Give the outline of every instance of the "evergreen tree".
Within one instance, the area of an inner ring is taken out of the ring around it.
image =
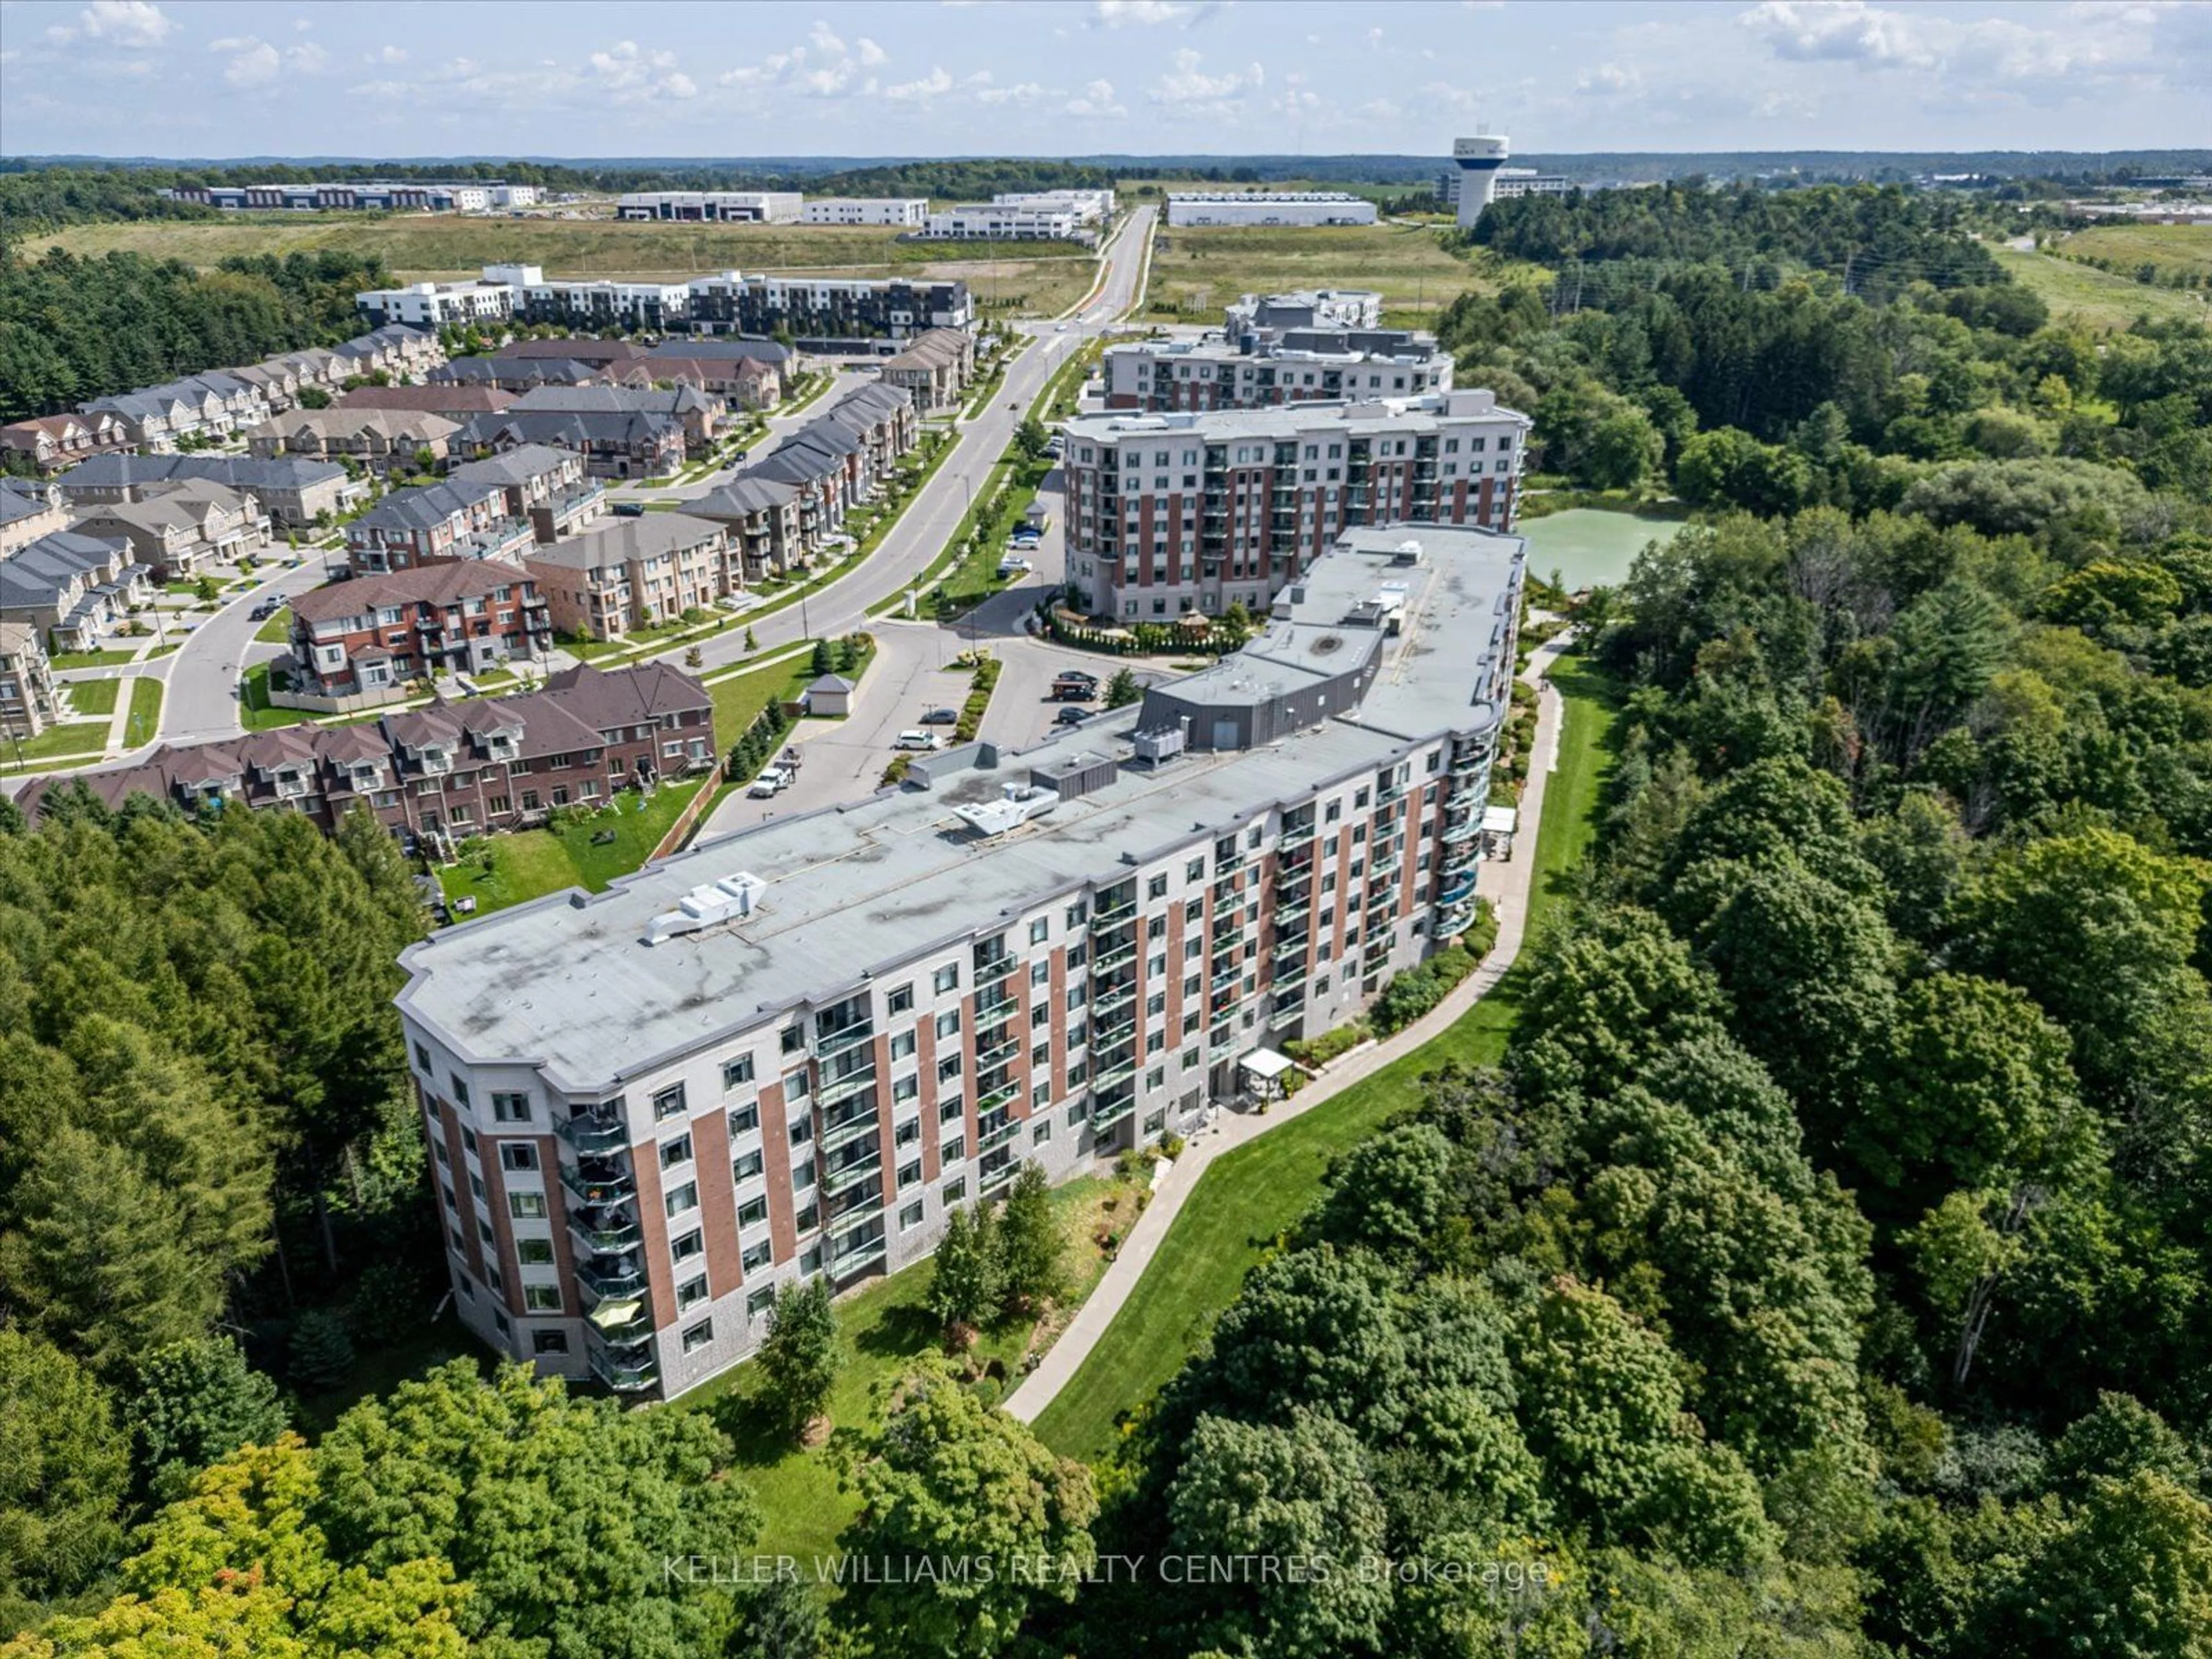
[[[1048,1177],[1040,1164],[1026,1162],[1013,1178],[997,1221],[997,1242],[1001,1270],[1000,1295],[1008,1309],[1036,1310],[1066,1294],[1065,1237],[1053,1208]]]
[[[989,1209],[956,1209],[950,1217],[933,1257],[932,1276],[925,1306],[948,1334],[962,1327],[976,1328],[984,1322],[1000,1301],[1001,1273],[998,1236]]]
[[[793,1433],[800,1431],[827,1410],[838,1370],[838,1337],[830,1287],[826,1279],[817,1278],[804,1284],[781,1285],[770,1311],[767,1332],[755,1362],[763,1374],[767,1402],[775,1419]]]
[[[198,1470],[247,1444],[271,1445],[289,1425],[274,1382],[250,1367],[237,1343],[225,1336],[214,1336],[178,1344],[150,1354],[139,1364],[137,1384],[125,1409],[141,1484],[156,1504],[166,1504],[182,1497]]]

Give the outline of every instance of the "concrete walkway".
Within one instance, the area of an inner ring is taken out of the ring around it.
[[[1419,1048],[1466,1014],[1510,970],[1522,947],[1535,864],[1535,845],[1548,780],[1558,763],[1562,700],[1545,677],[1568,641],[1563,634],[1534,651],[1522,677],[1539,687],[1539,716],[1512,860],[1480,867],[1478,890],[1492,903],[1498,922],[1498,940],[1482,963],[1427,1016],[1395,1034],[1350,1052],[1266,1114],[1227,1114],[1194,1137],[1156,1184],[1152,1200],[1133,1226],[1115,1259],[1065,1332],[1004,1405],[1018,1419],[1032,1423],[1079,1370],[1141,1279],[1180,1211],[1210,1165],[1221,1156],[1313,1109]]]

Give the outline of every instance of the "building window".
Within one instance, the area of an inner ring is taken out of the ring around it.
[[[748,1200],[738,1208],[738,1218],[741,1226],[759,1224],[767,1222],[768,1212],[765,1197],[756,1197]]]
[[[562,1299],[560,1286],[530,1285],[524,1287],[525,1309],[527,1312],[559,1314],[562,1310]]]
[[[1049,935],[1049,921],[1045,918],[1038,918],[1030,921],[1028,936],[1030,944],[1034,945],[1044,943]]]
[[[914,1005],[914,988],[910,982],[891,989],[887,997],[887,1008],[889,1012],[895,1015],[910,1011]]]
[[[758,1150],[739,1154],[732,1162],[732,1177],[735,1182],[742,1182],[761,1176],[763,1170],[763,1157]]]
[[[733,1109],[729,1113],[729,1131],[733,1136],[758,1130],[759,1115],[757,1103],[753,1103]]]
[[[790,1121],[787,1126],[787,1134],[790,1143],[794,1146],[805,1144],[811,1139],[811,1118],[802,1116]]]
[[[726,1091],[752,1082],[755,1074],[753,1056],[747,1054],[725,1062],[722,1073],[724,1087]]]
[[[468,1085],[459,1074],[449,1074],[449,1079],[453,1097],[456,1103],[464,1109],[470,1106],[470,1097]]]
[[[502,1122],[520,1122],[531,1121],[532,1114],[530,1097],[526,1093],[493,1091],[490,1097],[495,1120]]]
[[[708,1318],[684,1330],[681,1340],[683,1352],[689,1354],[711,1343],[714,1336],[712,1322]]]
[[[908,1231],[921,1224],[924,1218],[926,1206],[922,1200],[918,1200],[901,1208],[899,1214],[899,1225],[902,1232]]]
[[[698,1206],[698,1192],[696,1182],[687,1182],[669,1190],[665,1195],[665,1214],[672,1218]]]
[[[684,1085],[679,1083],[658,1091],[651,1097],[654,1121],[661,1121],[685,1112],[686,1103]]]
[[[676,1297],[678,1311],[684,1311],[707,1299],[708,1295],[708,1282],[705,1275],[702,1274],[690,1279],[678,1286]]]
[[[690,1161],[693,1155],[691,1139],[688,1133],[678,1136],[659,1147],[659,1166],[665,1170]]]
[[[773,1245],[770,1241],[763,1240],[746,1247],[741,1258],[742,1271],[750,1273],[769,1266],[773,1258]]]
[[[957,1037],[960,1030],[960,1013],[956,1010],[947,1012],[938,1016],[935,1024],[935,1034],[938,1038],[944,1039]]]
[[[537,1266],[554,1265],[556,1259],[552,1240],[544,1238],[520,1238],[516,1241],[516,1252],[518,1262],[522,1265]]]
[[[749,1320],[758,1319],[774,1306],[776,1292],[775,1286],[768,1286],[749,1292],[746,1301],[746,1313]]]
[[[501,1147],[501,1165],[506,1170],[521,1172],[537,1171],[540,1167],[538,1146],[526,1142],[503,1142]]]
[[[1048,1119],[1040,1119],[1034,1123],[1031,1133],[1032,1146],[1041,1146],[1049,1142],[1052,1137],[1052,1126]]]
[[[567,1334],[562,1331],[541,1329],[532,1332],[532,1352],[538,1355],[565,1354],[569,1351]]]
[[[699,1230],[694,1229],[678,1237],[672,1243],[671,1252],[672,1259],[679,1262],[702,1255],[703,1248],[702,1236]]]
[[[515,1192],[508,1194],[508,1201],[511,1216],[518,1219],[533,1219],[544,1218],[547,1212],[545,1197],[543,1193],[526,1192]]]
[[[957,964],[948,964],[937,969],[933,977],[933,991],[939,995],[955,989],[959,986],[959,971]]]

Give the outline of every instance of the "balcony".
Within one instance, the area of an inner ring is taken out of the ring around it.
[[[629,1132],[626,1118],[615,1115],[578,1112],[556,1121],[556,1133],[581,1155],[599,1155],[626,1150],[629,1144]]]
[[[873,1060],[871,1055],[866,1057],[866,1063],[846,1075],[823,1079],[817,1085],[816,1091],[817,1104],[825,1109],[871,1090],[876,1080]]]
[[[1094,1022],[1103,1026],[1112,1016],[1133,1006],[1137,994],[1134,981],[1131,981],[1110,991],[1093,996],[1091,1004]]]
[[[599,1297],[625,1297],[642,1293],[648,1280],[643,1268],[634,1255],[623,1254],[588,1259],[579,1262],[574,1272],[579,1283]]]
[[[865,1136],[877,1134],[880,1129],[880,1121],[872,1102],[867,1109],[839,1120],[835,1124],[824,1126],[818,1138],[819,1149],[825,1154]]]
[[[1133,919],[1137,912],[1135,900],[1133,893],[1129,897],[1111,902],[1102,901],[1094,913],[1092,922],[1093,932],[1116,927]]]
[[[1127,943],[1098,948],[1091,963],[1094,980],[1103,978],[1115,970],[1133,962],[1138,953],[1137,943],[1133,939]]]
[[[1472,841],[1480,832],[1480,817],[1471,811],[1455,820],[1448,811],[1441,837],[1446,846],[1455,846]]]
[[[1279,939],[1290,930],[1300,928],[1310,914],[1311,905],[1309,900],[1302,898],[1291,902],[1279,904],[1273,914],[1273,921]]]
[[[654,1326],[649,1304],[640,1297],[626,1297],[603,1301],[588,1316],[590,1324],[600,1334],[610,1349],[627,1352],[641,1348],[653,1336]]]
[[[824,1169],[820,1177],[820,1188],[823,1197],[835,1197],[880,1172],[882,1166],[880,1146],[868,1145],[862,1155],[847,1163]]]
[[[1294,824],[1286,823],[1281,829],[1279,842],[1279,848],[1286,853],[1291,849],[1310,844],[1316,832],[1316,825],[1310,820],[1300,823]]]
[[[1020,1161],[1012,1155],[1013,1148],[1002,1147],[997,1152],[985,1156],[979,1169],[979,1194],[989,1194],[1009,1183],[1020,1169]]]
[[[1002,1107],[979,1119],[977,1148],[979,1153],[988,1152],[1011,1141],[1018,1135],[1023,1121],[1013,1117],[1009,1109]]]
[[[988,959],[977,959],[973,969],[975,981],[979,990],[984,986],[997,983],[1018,969],[1022,964],[1019,958],[1008,955]]]
[[[817,1058],[825,1060],[848,1051],[859,1044],[871,1041],[874,1034],[872,1020],[864,1019],[853,1022],[824,1035],[818,1032],[812,1049]]]
[[[863,1178],[842,1188],[836,1195],[825,1198],[823,1203],[828,1218],[833,1225],[842,1219],[859,1212],[879,1213],[884,1201],[884,1186],[881,1169],[878,1168],[867,1171]]]
[[[594,1212],[580,1212],[570,1216],[570,1232],[588,1254],[619,1255],[637,1246],[642,1235],[635,1218],[614,1209]]]
[[[1225,1029],[1215,1030],[1211,1036],[1208,1048],[1209,1058],[1216,1060],[1223,1058],[1234,1052],[1239,1045],[1239,1039],[1234,1029]]]
[[[604,1357],[595,1349],[588,1355],[590,1370],[597,1379],[610,1389],[621,1393],[635,1393],[648,1390],[657,1386],[659,1381],[657,1366],[649,1359],[629,1364]]]
[[[1018,1012],[1022,1006],[1021,999],[1006,989],[1003,983],[988,993],[979,993],[975,1004],[975,1016],[978,1022],[991,1021]]]
[[[619,1205],[635,1197],[637,1185],[626,1159],[580,1159],[575,1167],[562,1164],[558,1167],[561,1183],[580,1205],[589,1207]]]

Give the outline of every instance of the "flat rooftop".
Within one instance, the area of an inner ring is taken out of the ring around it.
[[[1173,686],[1183,696],[1246,676],[1308,673],[1339,653],[1319,646],[1328,634],[1362,635],[1356,646],[1382,658],[1374,685],[1360,707],[1255,749],[1184,754],[1154,768],[1133,759],[1141,705],[1101,717],[1018,753],[971,749],[929,758],[935,787],[885,790],[859,802],[764,822],[620,880],[601,895],[560,894],[447,930],[403,955],[411,976],[398,1005],[465,1056],[539,1065],[557,1088],[577,1093],[619,1089],[624,1074],[760,1026],[788,1006],[843,997],[860,978],[996,932],[1043,900],[1119,880],[1161,855],[1386,762],[1419,738],[1491,725],[1502,713],[1480,696],[1495,663],[1486,650],[1525,544],[1518,538],[1473,529],[1405,525],[1350,534],[1321,560],[1244,653]],[[992,805],[1037,774],[1094,773],[1106,758],[1118,763],[1112,777],[1000,835],[981,836],[956,810]],[[743,874],[765,884],[749,915],[648,944],[651,925],[699,887]],[[1404,588],[1402,631],[1342,627],[1342,616],[1389,587]],[[1407,541],[1420,543],[1419,562],[1398,562]]]
[[[1498,404],[1493,391],[1469,388],[1359,401],[1306,401],[1231,410],[1149,412],[1110,412],[1076,416],[1063,424],[1068,438],[1106,441],[1152,434],[1188,434],[1224,441],[1243,437],[1286,441],[1327,428],[1354,435],[1415,433],[1434,429],[1436,422],[1446,419],[1495,417],[1528,425],[1528,416]]]

